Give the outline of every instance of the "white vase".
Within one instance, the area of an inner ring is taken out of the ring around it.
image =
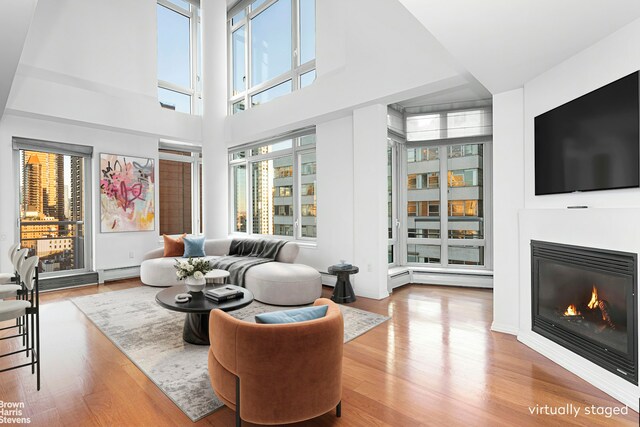
[[[205,278],[203,276],[201,279],[197,279],[192,276],[188,276],[190,277],[185,278],[185,283],[187,287],[190,292],[202,292],[205,286],[206,282]]]

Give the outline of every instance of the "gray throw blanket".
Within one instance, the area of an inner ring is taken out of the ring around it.
[[[244,277],[248,269],[256,265],[274,261],[279,251],[287,242],[283,240],[263,239],[233,239],[230,246],[229,255],[211,261],[212,268],[226,270],[230,272],[229,283],[239,286],[244,287]]]

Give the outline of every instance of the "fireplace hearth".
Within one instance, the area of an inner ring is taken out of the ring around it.
[[[638,385],[637,314],[637,255],[635,254],[537,241],[531,241],[532,267],[532,330],[634,384]]]

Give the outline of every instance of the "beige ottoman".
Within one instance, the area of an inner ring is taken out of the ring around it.
[[[281,305],[302,305],[312,303],[321,296],[322,286],[320,273],[312,267],[305,265],[273,262],[253,266],[245,273],[245,287],[253,293],[255,299],[266,304]]]

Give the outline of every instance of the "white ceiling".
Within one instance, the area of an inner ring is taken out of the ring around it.
[[[471,0],[399,0],[439,41],[461,64],[493,94],[520,87],[531,79],[640,17],[640,0]]]
[[[14,77],[22,52],[28,31],[36,6],[37,0],[2,0],[0,3],[0,40],[2,40],[0,46],[0,119],[3,115]]]

